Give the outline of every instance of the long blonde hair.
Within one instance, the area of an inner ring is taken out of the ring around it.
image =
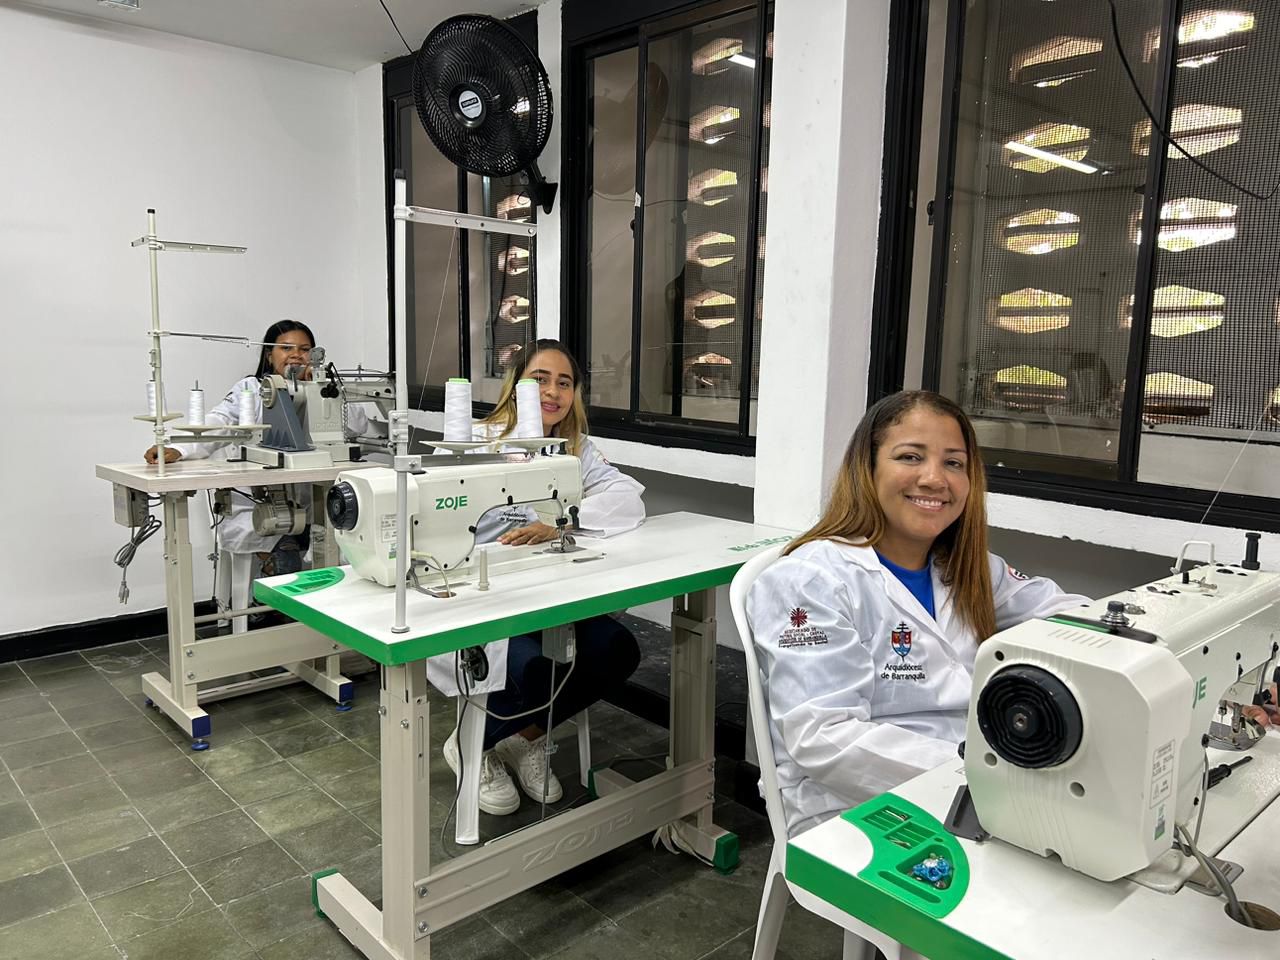
[[[580,456],[588,433],[588,424],[583,395],[583,378],[580,366],[565,344],[555,339],[540,339],[535,341],[525,363],[512,365],[507,371],[498,400],[492,412],[481,420],[482,424],[498,426],[500,429],[495,439],[505,438],[514,432],[517,423],[516,384],[525,374],[537,353],[548,350],[559,352],[568,360],[573,380],[573,396],[568,413],[554,428],[553,436],[566,438],[565,451],[574,456]]]
[[[887,431],[919,406],[954,419],[960,427],[966,445],[969,494],[962,515],[935,539],[930,554],[941,571],[941,580],[951,589],[958,614],[982,641],[997,631],[988,556],[985,473],[975,432],[965,412],[951,400],[930,391],[906,391],[883,398],[867,411],[854,433],[837,474],[825,510],[815,525],[790,543],[784,552],[788,554],[807,542],[826,539],[874,547],[884,539],[887,521],[875,491],[875,459]]]

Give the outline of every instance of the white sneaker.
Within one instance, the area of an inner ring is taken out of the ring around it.
[[[545,799],[549,804],[559,801],[563,795],[562,787],[554,773],[548,769],[544,752],[546,734],[531,742],[516,733],[495,745],[494,750],[503,761],[514,770],[524,792],[537,802],[543,802],[545,789]]]
[[[495,815],[506,815],[516,811],[520,804],[519,794],[509,774],[492,749],[482,752],[479,791],[479,807],[481,811]],[[443,749],[444,758],[456,777],[459,769],[459,753],[456,728],[445,741]]]

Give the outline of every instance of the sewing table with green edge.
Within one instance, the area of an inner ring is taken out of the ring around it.
[[[1175,893],[1160,892],[1127,879],[1104,882],[997,839],[977,843],[951,835],[942,825],[958,788],[964,781],[962,760],[943,765],[790,839],[785,872],[801,903],[831,919],[834,906],[841,925],[881,945],[896,942],[916,954],[936,960],[1258,960],[1280,956],[1280,931],[1249,929],[1227,916],[1226,902],[1184,885]],[[1240,899],[1280,911],[1280,804],[1273,801],[1280,781],[1280,734],[1271,733],[1252,749],[1253,761],[1211,789],[1205,810],[1201,845],[1205,852],[1241,864],[1245,873],[1233,884]],[[950,886],[942,890],[912,877],[910,868],[935,851],[954,865]],[[1240,754],[1210,750],[1211,765],[1239,758]]]
[[[600,854],[670,824],[683,844],[724,871],[737,865],[737,836],[714,826],[715,591],[761,550],[791,538],[791,531],[686,513],[650,517],[639,529],[608,540],[581,541],[604,556],[579,565],[568,561],[496,574],[486,592],[478,591],[473,577],[446,600],[410,590],[407,601],[408,633],[393,634],[394,591],[354,575],[349,567],[327,568],[255,581],[254,597],[381,664],[382,910],[378,910],[340,873],[316,874],[315,904],[365,956],[379,960],[427,960],[431,934]],[[428,688],[424,658],[666,599],[673,599],[668,770],[636,783],[605,767],[591,771],[593,800],[431,868],[428,812]]]

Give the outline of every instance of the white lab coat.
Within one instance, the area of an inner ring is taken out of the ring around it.
[[[629,531],[639,526],[646,519],[642,497],[645,488],[637,481],[618,470],[601,455],[588,437],[583,437],[581,452],[583,498],[579,510],[579,521],[583,536],[605,538]],[[532,505],[517,505],[510,507],[496,508],[485,513],[477,523],[476,543],[492,542],[508,531],[540,521],[537,512]],[[480,422],[473,426],[473,437],[477,440],[491,440],[497,438],[498,430],[494,425]]]
[[[253,503],[249,500],[247,489],[240,492],[246,495],[233,495],[230,514],[217,526],[218,541],[221,548],[233,553],[266,553],[274,549],[280,538],[279,534],[265,537],[254,532],[252,517]],[[254,398],[255,422],[263,423],[263,409],[259,390],[260,382],[257,377],[249,376],[237,382],[220,402],[206,413],[206,423],[232,426],[238,423],[240,393],[246,389],[251,390]],[[178,443],[170,445],[181,452],[184,459],[203,459],[223,451],[229,444],[224,441],[205,443]],[[370,428],[367,416],[360,405],[351,404],[347,409],[347,432],[350,437],[366,435]],[[294,487],[292,499],[307,509],[309,519],[311,515],[310,483]]]
[[[580,536],[607,538],[635,529],[645,521],[644,486],[622,473],[602,456],[587,437],[583,437],[580,455],[582,466],[583,499],[579,509]],[[476,543],[491,543],[508,531],[537,522],[539,518],[532,505],[515,505],[495,508],[484,513],[477,523]],[[507,639],[488,643],[484,648],[489,664],[489,674],[485,681],[471,688],[472,693],[492,692],[506,688]],[[455,678],[455,653],[430,657],[427,661],[428,680],[442,693],[454,697],[459,693]],[[478,422],[473,427],[474,440],[485,441],[496,438],[498,430],[494,425]]]
[[[748,596],[748,613],[764,679],[779,785],[789,833],[793,835],[900,784],[918,774],[957,757],[957,744],[964,739],[977,643],[972,630],[960,619],[936,567],[932,575],[936,620],[878,558],[873,549],[825,540],[807,543],[763,571]],[[1049,579],[1025,577],[992,553],[989,557],[998,629],[1090,602],[1089,598],[1065,593]]]

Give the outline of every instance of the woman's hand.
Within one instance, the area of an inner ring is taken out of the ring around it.
[[[509,531],[498,538],[499,543],[510,545],[537,544],[557,538],[558,534],[556,528],[540,522],[535,523]]]
[[[1272,684],[1268,687],[1271,698],[1270,703],[1264,706],[1246,705],[1242,706],[1242,712],[1243,716],[1256,722],[1259,726],[1266,728],[1274,726],[1280,727],[1280,709],[1278,709],[1277,692],[1277,684]]]
[[[178,450],[169,446],[165,446],[165,463],[172,463],[182,459],[182,453]],[[154,445],[145,452],[144,457],[145,462],[149,464],[155,464],[157,461],[157,446]]]

